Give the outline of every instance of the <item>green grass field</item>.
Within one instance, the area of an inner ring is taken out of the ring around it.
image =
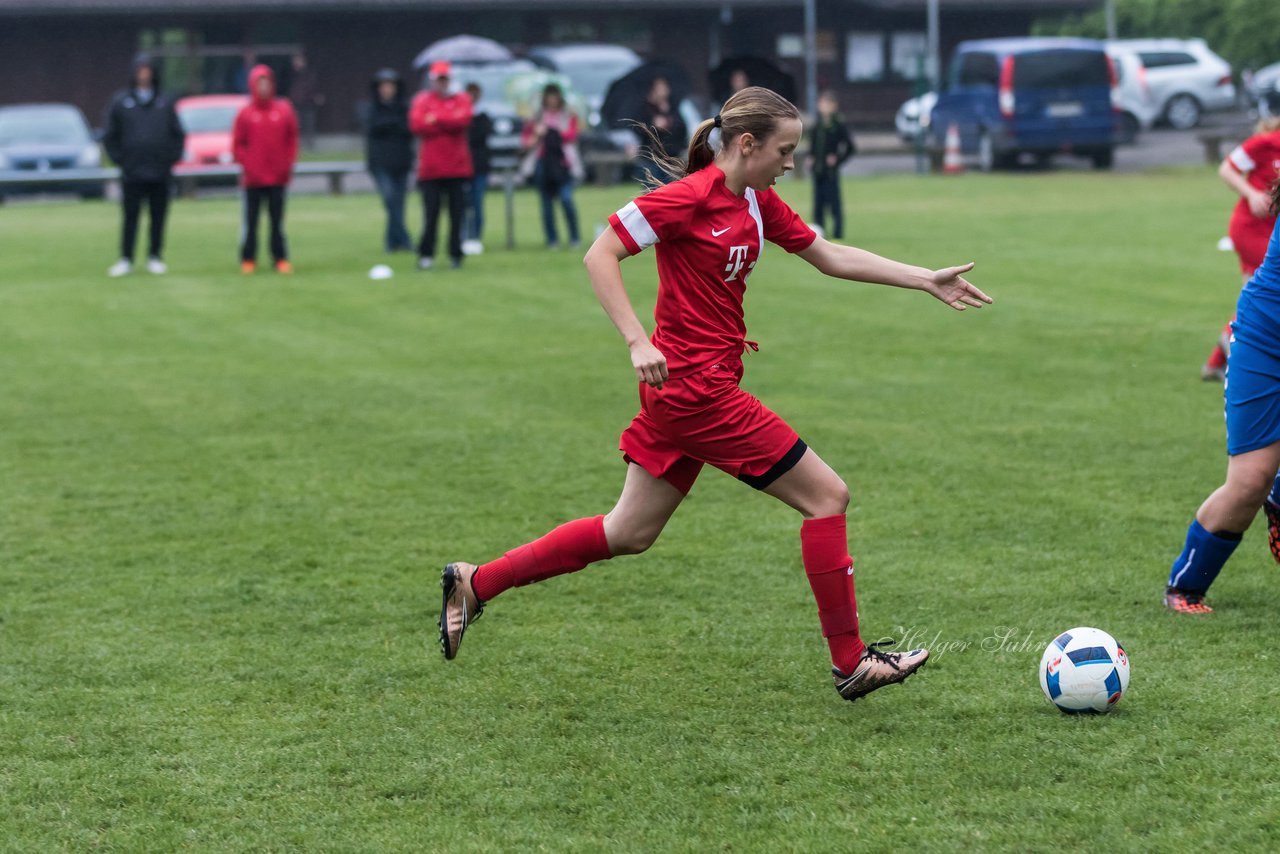
[[[637,407],[627,351],[592,297],[577,254],[540,248],[533,197],[520,195],[518,250],[492,250],[457,272],[416,273],[402,254],[391,282],[369,282],[383,222],[373,197],[291,199],[289,222],[296,276],[237,273],[235,200],[180,201],[172,211],[168,276],[108,280],[119,216],[111,204],[9,205],[0,218],[0,850],[1084,850],[1273,849],[1280,838],[1276,568],[1256,527],[1214,589],[1211,619],[1176,618],[1160,608],[1162,585],[1194,509],[1224,473],[1221,393],[1197,372],[1239,289],[1233,255],[1216,252],[1231,200],[1208,169],[1137,176],[1070,173],[860,180],[846,185],[853,243],[930,266],[977,260],[972,279],[998,300],[993,308],[958,314],[918,294],[829,280],[773,247],[752,277],[747,307],[751,336],[762,342],[745,381],[846,478],[864,633],[932,644],[936,657],[916,678],[853,705],[838,700],[799,557],[797,514],[717,472],[707,471],[654,550],[497,598],[449,665],[435,644],[439,567],[448,560],[486,560],[571,518],[608,511],[624,476],[615,441]],[[1041,695],[1035,672],[1044,644],[1077,624],[1110,630],[1130,651],[1134,681],[1114,715],[1084,719],[1061,716]],[[587,231],[630,197],[622,187],[578,193]],[[633,299],[647,318],[657,284],[651,256],[624,265]],[[805,211],[808,189],[796,182],[783,194]]]

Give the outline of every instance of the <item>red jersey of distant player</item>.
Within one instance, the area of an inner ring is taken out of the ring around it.
[[[1228,157],[1233,166],[1244,175],[1251,186],[1270,193],[1280,171],[1280,130],[1252,136],[1234,149]],[[1270,237],[1277,221],[1276,214],[1261,218],[1254,216],[1245,200],[1241,197],[1232,213],[1228,233],[1240,258],[1242,271],[1249,276],[1262,264]]]
[[[297,118],[290,101],[275,96],[275,77],[269,66],[257,65],[250,71],[249,82],[251,101],[238,112],[233,123],[232,141],[234,159],[242,166],[242,185],[248,188],[289,185],[298,153],[299,133]],[[270,81],[270,94],[264,96],[259,90],[259,81],[264,78]]]
[[[772,189],[760,192],[747,188],[742,196],[734,195],[725,185],[725,174],[713,163],[684,178],[639,197],[610,217],[610,224],[631,255],[655,244],[659,284],[652,344],[666,357],[669,376],[678,379],[725,358],[738,358],[747,344],[743,305],[747,278],[759,259],[765,240],[793,253],[810,247],[817,235]]]

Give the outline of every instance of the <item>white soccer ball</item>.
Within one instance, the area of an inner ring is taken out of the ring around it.
[[[394,274],[390,266],[383,264],[377,264],[369,270],[368,277],[372,280],[383,280],[390,279]]]
[[[1128,687],[1130,675],[1128,656],[1116,640],[1106,632],[1096,628],[1078,627],[1062,633],[1049,644],[1042,657],[1039,669],[1040,684],[1047,698],[1064,713],[1106,713],[1115,707]]]

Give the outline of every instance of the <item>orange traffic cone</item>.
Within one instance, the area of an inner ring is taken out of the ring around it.
[[[960,174],[964,172],[964,166],[961,151],[959,130],[957,124],[953,123],[948,126],[945,138],[943,169],[943,174]]]

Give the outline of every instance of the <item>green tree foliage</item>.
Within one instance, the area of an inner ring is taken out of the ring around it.
[[[1280,3],[1275,0],[1116,0],[1117,33],[1122,38],[1161,37],[1204,38],[1213,50],[1229,61],[1235,68],[1256,67],[1280,61]],[[1106,35],[1104,10],[1039,20],[1032,31],[1038,35],[1075,35],[1102,38]]]

